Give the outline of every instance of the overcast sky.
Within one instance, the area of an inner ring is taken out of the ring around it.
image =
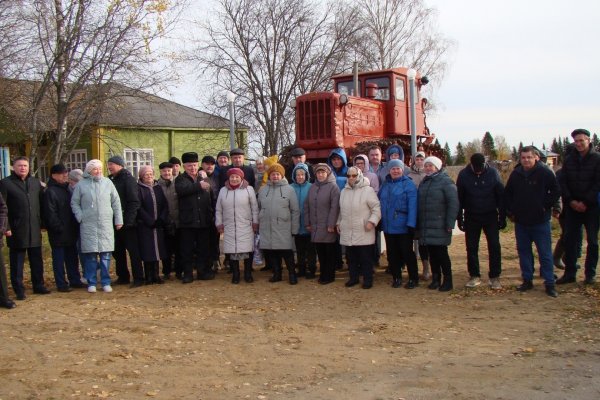
[[[437,8],[440,31],[457,43],[447,76],[435,96],[441,107],[427,122],[443,143],[448,141],[453,151],[457,141],[466,142],[476,137],[482,138],[485,131],[504,136],[510,145],[551,143],[553,137],[569,135],[572,130],[582,127],[600,135],[600,1],[584,0],[563,1],[515,0],[491,1],[453,0],[426,0],[427,4]]]
[[[581,127],[600,134],[600,0],[527,0],[480,1],[470,0],[425,0],[427,4],[438,9],[439,31],[455,42],[447,75],[433,97],[438,105],[437,113],[428,117],[428,124],[443,145],[447,141],[453,152],[459,140],[464,143],[483,136],[486,131],[505,137],[509,145],[518,146],[519,142],[550,145],[553,137],[568,136],[573,129]],[[192,81],[173,90],[169,98],[194,108],[205,109],[194,94],[200,88],[194,87]],[[208,10],[208,4],[194,6],[201,16]]]

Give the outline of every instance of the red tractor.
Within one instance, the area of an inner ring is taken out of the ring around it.
[[[420,97],[420,88],[429,81],[417,73],[414,77],[414,105],[409,99],[409,69],[405,68],[392,69],[360,73],[356,75],[348,74],[333,76],[334,86],[333,92],[316,92],[299,96],[292,105],[296,110],[296,147],[304,148],[310,161],[324,161],[333,149],[340,147],[346,151],[349,160],[359,153],[365,153],[369,147],[377,143],[385,151],[388,146],[394,143],[399,144],[404,150],[407,164],[411,153],[411,106],[415,111],[417,148],[423,150],[428,154],[442,155],[441,148],[432,144],[436,136],[428,130],[424,110],[427,100]]]

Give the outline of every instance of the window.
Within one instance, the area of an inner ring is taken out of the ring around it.
[[[405,90],[405,83],[403,79],[402,78],[398,78],[396,79],[396,83],[395,96],[397,101],[403,101],[403,103],[406,99]]]
[[[377,85],[377,90],[375,98],[377,100],[390,100],[390,82],[388,77],[381,77],[379,78],[373,78],[366,80],[365,84],[374,83]]]
[[[339,82],[337,85],[337,93],[342,94],[344,94],[352,96],[356,96],[358,97],[359,95],[354,93],[354,81],[350,80],[352,81]],[[360,91],[360,80],[359,83],[359,93]]]
[[[75,149],[77,150],[72,150],[69,154],[65,163],[67,170],[80,169],[85,172],[85,167],[87,163],[87,149]]]
[[[126,149],[124,152],[125,167],[131,172],[134,177],[137,177],[141,166],[148,165],[152,166],[153,162],[153,149]]]

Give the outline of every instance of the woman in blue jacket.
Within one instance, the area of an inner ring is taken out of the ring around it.
[[[401,273],[401,266],[406,263],[408,271],[408,281],[404,288],[412,289],[418,286],[418,268],[415,254],[413,250],[413,241],[414,233],[417,222],[417,188],[411,179],[403,174],[403,163],[396,158],[387,163],[389,173],[386,177],[383,185],[378,194],[380,199],[382,215],[381,222],[386,242],[388,262],[393,279],[392,287],[396,288],[400,287],[402,282]]]
[[[298,234],[294,236],[297,258],[297,276],[309,279],[315,278],[316,270],[316,250],[314,245],[311,241],[310,233],[306,230],[305,225],[304,204],[311,186],[310,180],[311,178],[308,165],[303,163],[299,163],[293,168],[292,175],[292,182],[291,186],[294,190],[298,199],[300,211],[300,225]]]

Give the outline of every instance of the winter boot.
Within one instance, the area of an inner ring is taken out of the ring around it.
[[[144,270],[145,284],[149,285],[153,283],[153,267],[151,263],[144,262],[143,266]]]
[[[273,271],[273,275],[272,276],[269,280],[269,282],[280,282],[282,279],[282,267],[280,262],[276,262],[278,263],[274,263],[274,265],[271,265]]]
[[[289,266],[291,267],[288,267],[288,273],[289,283],[292,285],[294,285],[298,283],[297,275],[294,267],[293,266]]]
[[[299,265],[298,268],[297,277],[305,277],[306,275],[306,265]]]
[[[307,278],[305,279],[314,279],[316,276],[316,265],[312,266],[309,266],[305,277]]]
[[[252,259],[248,259],[244,261],[244,281],[247,283],[251,283],[255,280],[253,280],[252,271],[253,271],[252,264]]]
[[[429,289],[434,290],[439,289],[440,287],[440,283],[441,279],[440,275],[436,274],[432,274],[432,280],[430,284],[428,286]]]
[[[557,242],[554,249],[553,254],[553,262],[554,266],[558,269],[564,270],[565,269],[565,265],[562,259],[564,255],[563,239],[561,237]]]
[[[442,283],[438,290],[441,292],[445,292],[449,291],[453,289],[453,282],[452,275],[450,274],[444,274]]]
[[[232,274],[232,281],[231,279],[232,284],[238,284],[240,281],[240,274],[239,261],[235,260],[235,261],[231,259],[229,263]]]

